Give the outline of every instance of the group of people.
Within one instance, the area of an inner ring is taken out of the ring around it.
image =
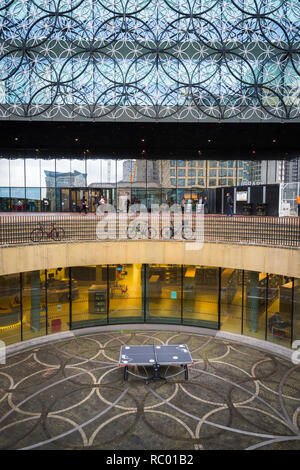
[[[98,196],[97,194],[94,199],[95,209],[95,213],[97,213],[97,207],[103,204],[106,204],[106,200],[104,199],[103,195]],[[86,216],[88,209],[88,202],[85,197],[84,195],[81,201],[81,207],[80,212],[85,214]]]

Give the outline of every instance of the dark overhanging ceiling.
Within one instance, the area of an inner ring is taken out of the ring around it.
[[[0,150],[2,156],[8,155],[15,156],[41,156],[46,158],[51,156],[106,157],[129,158],[159,158],[222,159],[289,159],[300,155],[299,135],[300,123],[166,123],[160,123],[75,122],[31,121],[0,121],[0,135],[1,139]]]

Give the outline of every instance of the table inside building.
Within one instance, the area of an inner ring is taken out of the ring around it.
[[[120,354],[119,365],[124,367],[124,380],[128,380],[128,374],[130,374],[145,380],[147,384],[151,380],[156,380],[161,379],[166,381],[168,379],[184,372],[185,380],[188,380],[188,365],[194,364],[188,347],[185,343],[179,345],[143,345],[121,346]],[[142,367],[146,372],[146,367],[152,367],[153,376],[142,376],[134,373],[128,369],[134,367]],[[166,375],[169,367],[179,365],[182,369],[178,372],[169,376]],[[164,375],[161,375],[161,366],[167,366],[167,369]]]

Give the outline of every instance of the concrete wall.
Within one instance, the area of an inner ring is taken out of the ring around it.
[[[214,243],[205,243],[202,249],[194,250],[195,244],[181,241],[147,241],[101,242],[59,243],[6,247],[0,248],[0,275],[60,267],[79,266],[100,264],[123,264],[144,263],[200,265],[241,269],[273,273],[300,278],[300,250],[296,249],[276,248],[261,246]]]

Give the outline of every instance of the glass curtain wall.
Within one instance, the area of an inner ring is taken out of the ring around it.
[[[244,304],[243,327],[244,334],[255,337],[259,339],[265,339],[266,331],[266,310],[267,292],[268,278],[267,273],[252,271],[244,271]]]
[[[0,276],[0,340],[5,342],[6,345],[17,342],[22,341],[21,320],[21,274],[9,274],[11,275]]]
[[[77,328],[106,324],[107,322],[108,307],[107,302],[107,270],[106,266],[95,266],[73,267],[70,269],[72,280],[71,286],[72,296],[72,329]]]
[[[289,347],[294,340],[300,340],[300,280],[278,275],[259,272],[202,266],[124,264],[125,265],[96,265],[61,268],[0,276],[0,340],[10,344],[47,334],[96,325],[148,322],[192,325],[222,330],[254,337]]]
[[[23,289],[22,290],[22,299],[23,313],[22,317],[23,327],[23,338],[24,340],[33,338],[39,336],[46,335],[48,330],[46,293],[45,282],[45,270],[41,271],[38,270],[25,273],[23,273],[22,278]]]
[[[300,340],[300,278],[295,278],[294,281],[294,285],[293,306],[293,332],[292,339],[295,340]]]
[[[196,202],[205,196],[209,188],[246,184],[252,184],[249,174],[253,174],[252,162],[248,161],[206,160],[166,160],[91,158],[87,152],[83,158],[36,158],[6,158],[0,157],[0,210],[4,211],[51,212],[56,211],[63,212],[78,211],[83,188],[86,192],[85,196],[88,200],[89,212],[95,212],[95,197],[103,196],[107,203],[113,204],[116,209],[123,211],[127,200],[133,203],[138,201],[149,208],[152,203],[180,203],[183,198],[194,207]],[[260,165],[255,175],[255,182],[259,185],[259,172],[261,184],[265,183],[267,178],[262,175],[267,171],[265,166]]]
[[[275,342],[284,346],[289,346],[291,342],[292,312],[293,279],[284,276],[269,274],[268,277],[268,314],[267,337],[268,340]]]
[[[142,322],[144,321],[143,308],[144,270],[142,264],[135,264],[131,265],[127,264],[115,265],[109,266],[108,286],[109,288],[109,323],[119,323]]]
[[[163,265],[149,264],[147,271],[147,277],[146,281],[147,285],[147,299],[148,303],[147,308],[147,314],[146,321],[154,322],[177,323],[181,323],[182,311],[181,298],[182,300],[182,267],[175,265]]]
[[[214,329],[218,328],[219,304],[219,268],[215,268],[203,266],[183,266],[183,323],[195,325]]]
[[[239,334],[242,332],[243,298],[244,293],[243,288],[244,275],[243,271],[229,268],[221,268],[221,287],[220,291],[221,313],[220,329]]]

